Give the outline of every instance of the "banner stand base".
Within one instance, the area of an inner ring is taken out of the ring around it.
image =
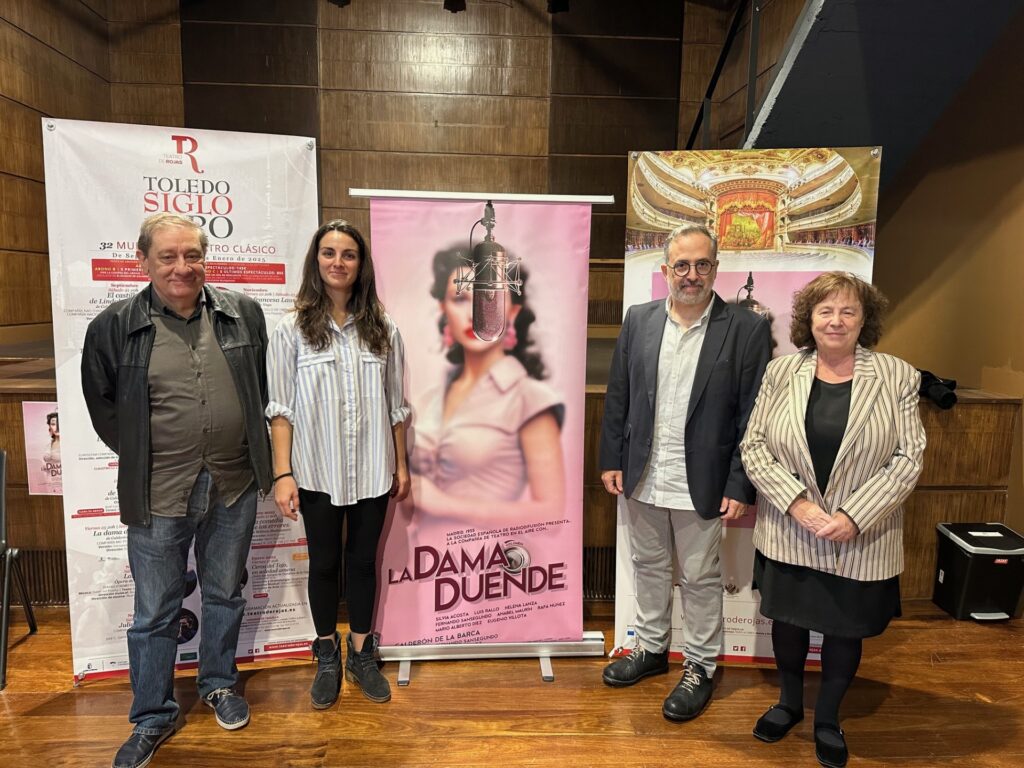
[[[398,686],[409,686],[411,677],[411,666],[413,661],[458,660],[510,658],[539,658],[542,679],[546,682],[554,682],[554,675],[551,659],[555,657],[584,656],[605,656],[604,632],[592,630],[584,632],[581,641],[551,641],[515,643],[445,644],[410,646],[383,646],[378,649],[383,661],[399,661]]]

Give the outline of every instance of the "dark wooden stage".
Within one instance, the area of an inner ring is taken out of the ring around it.
[[[339,705],[323,713],[309,707],[307,691],[313,669],[308,661],[246,667],[241,678],[254,715],[248,727],[236,732],[223,732],[197,697],[191,676],[180,676],[175,689],[187,719],[185,727],[159,750],[151,766],[221,766],[547,766],[566,768],[573,766],[815,766],[811,730],[812,712],[785,740],[774,745],[762,744],[749,735],[755,719],[774,700],[773,671],[733,667],[720,670],[714,700],[702,718],[687,724],[669,723],[659,713],[662,699],[676,682],[677,671],[619,691],[600,683],[601,659],[554,659],[555,683],[542,683],[536,660],[415,663],[410,688],[396,687],[390,704],[374,705],[346,684]],[[1024,622],[983,625],[954,621],[927,601],[908,601],[905,613],[882,637],[867,641],[861,672],[843,708],[852,768],[859,766],[1024,766]],[[39,609],[40,634],[23,639],[26,628],[15,608],[8,688],[0,693],[0,765],[10,768],[25,766],[106,766],[130,729],[126,719],[131,697],[127,680],[99,681],[73,688],[67,609]],[[610,616],[595,616],[586,625],[612,636]],[[816,696],[816,674],[809,673],[808,702]],[[391,663],[384,670],[394,686],[398,665]]]

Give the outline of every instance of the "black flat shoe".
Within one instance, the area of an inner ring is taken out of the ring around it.
[[[775,704],[766,711],[757,722],[753,730],[753,735],[758,739],[767,743],[774,743],[785,737],[793,727],[803,720],[803,712],[796,712],[783,704]],[[767,719],[769,715],[773,710],[778,710],[786,714],[789,718],[787,722],[780,724]]]
[[[844,736],[844,731],[832,724],[820,724],[816,723],[814,727],[814,734],[816,758],[820,764],[826,768],[845,768],[849,755]],[[839,744],[835,743],[836,739],[832,738],[827,741],[823,738],[824,733],[838,737]]]

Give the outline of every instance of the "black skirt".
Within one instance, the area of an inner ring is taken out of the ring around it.
[[[761,593],[760,612],[766,617],[827,635],[851,638],[873,637],[882,633],[892,618],[902,616],[898,576],[876,581],[859,581],[767,558],[762,552],[756,550],[753,570],[754,585]]]

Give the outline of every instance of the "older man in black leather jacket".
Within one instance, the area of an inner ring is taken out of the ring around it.
[[[257,496],[272,487],[269,439],[263,413],[267,403],[265,360],[267,335],[260,305],[244,295],[205,286],[206,234],[187,218],[159,213],[142,222],[136,257],[151,283],[134,297],[112,304],[90,323],[83,348],[82,377],[84,395],[96,433],[119,456],[118,493],[121,519],[128,527],[128,555],[135,586],[134,620],[127,637],[134,699],[129,718],[135,729],[114,758],[113,768],[137,768],[148,763],[157,747],[177,728],[179,710],[173,694],[173,676],[188,554],[194,542],[203,598],[198,686],[203,701],[214,709],[217,723],[231,731],[249,723],[249,704],[233,690],[237,679],[234,655],[245,604],[240,585],[255,521]]]

